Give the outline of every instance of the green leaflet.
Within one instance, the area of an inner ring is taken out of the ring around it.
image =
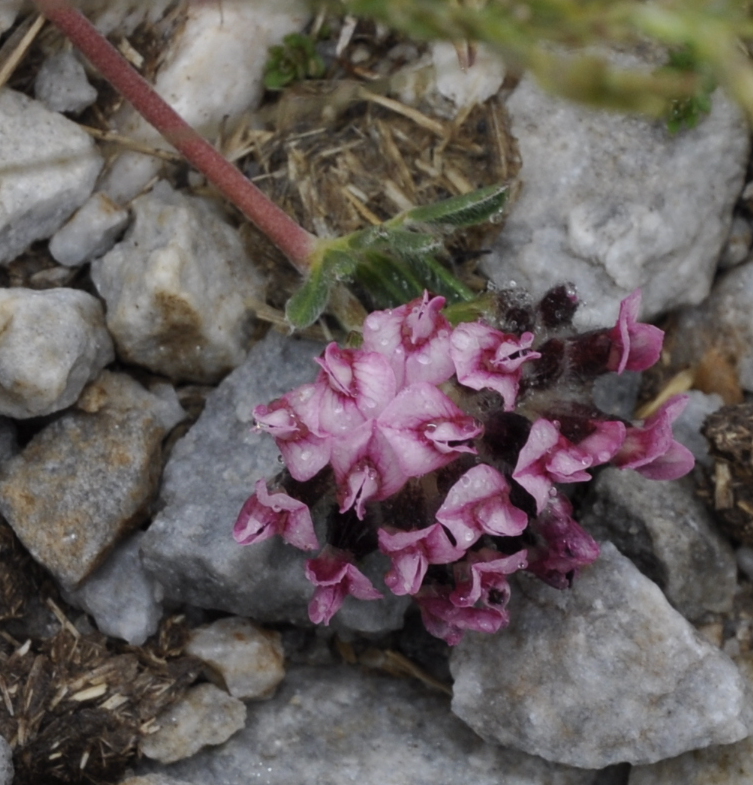
[[[405,226],[418,225],[433,225],[457,228],[472,226],[491,219],[501,213],[506,203],[508,189],[506,185],[492,185],[468,194],[451,198],[435,204],[418,207],[393,220]]]

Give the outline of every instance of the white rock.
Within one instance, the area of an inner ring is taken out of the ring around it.
[[[265,631],[243,618],[229,617],[192,631],[187,647],[186,652],[202,660],[221,676],[230,694],[242,700],[270,698],[285,674],[284,665],[284,655],[280,634],[273,631]]]
[[[704,639],[667,602],[658,587],[640,573],[611,543],[604,543],[601,557],[577,576],[570,591],[558,591],[524,574],[515,584],[510,609],[513,623],[496,635],[469,634],[452,653],[451,668],[455,677],[453,710],[484,738],[554,761],[587,768],[600,768],[617,762],[650,763],[697,748],[738,741],[747,736],[753,715],[746,682],[731,660]]]
[[[92,139],[74,123],[57,113],[51,112],[40,103],[4,87],[0,92],[0,169],[3,173],[0,183],[0,264],[11,261],[34,241],[51,236],[63,223],[90,195],[103,162]]]
[[[118,235],[124,230],[128,223],[129,212],[117,205],[104,192],[96,192],[87,201],[52,237],[49,244],[50,253],[58,263],[67,266],[77,266],[103,255],[112,248]]]
[[[269,47],[279,43],[286,34],[302,29],[310,15],[307,5],[299,0],[256,0],[252,3],[211,0],[188,5],[186,21],[161,54],[162,63],[155,81],[155,89],[187,122],[209,139],[216,138],[221,126],[230,132],[243,114],[255,108],[263,92],[263,74]],[[124,203],[133,198],[160,169],[161,161],[135,153],[125,153],[115,163],[105,179],[105,187],[116,202]],[[119,123],[120,130],[130,137],[164,149],[169,145],[144,121],[130,109]]]
[[[713,463],[708,450],[708,443],[705,437],[700,432],[701,427],[708,416],[722,407],[724,403],[722,397],[716,393],[706,394],[699,390],[691,390],[687,393],[688,401],[685,409],[673,424],[674,438],[689,449],[690,449],[697,461],[710,467]]]
[[[77,5],[104,35],[115,35],[130,36],[136,28],[142,24],[153,26],[161,19],[173,0],[78,0]]]
[[[740,110],[718,90],[713,96],[713,111],[694,129],[670,136],[663,123],[579,106],[544,93],[529,76],[524,78],[507,103],[522,160],[522,189],[501,234],[482,266],[498,286],[507,287],[513,280],[537,298],[553,286],[569,280],[576,284],[583,303],[574,320],[579,327],[613,324],[621,298],[642,286],[644,319],[681,305],[698,303],[708,295],[718,259],[729,232],[733,206],[741,190],[748,158],[748,128]]]
[[[90,614],[94,619],[99,630],[108,636],[122,639],[133,645],[142,645],[146,639],[157,631],[162,614],[159,585],[144,572],[139,553],[139,546],[144,534],[139,532],[117,546],[106,562],[77,589],[65,593],[65,598],[68,603]]]
[[[41,66],[35,80],[35,95],[50,111],[78,113],[95,102],[97,98],[97,91],[89,82],[84,68],[74,52],[67,50],[55,54],[47,58]]]
[[[101,304],[92,296],[82,291],[63,288],[37,291],[22,288],[0,289],[0,414],[19,419],[49,414],[69,406],[75,402],[86,383],[94,379],[105,366],[114,359],[112,342],[106,330]]]
[[[170,763],[192,756],[204,746],[222,744],[245,725],[246,707],[241,701],[210,684],[201,684],[190,689],[181,700],[157,718],[158,731],[141,739],[140,750],[146,756],[164,763]]]
[[[107,304],[107,325],[115,340],[119,356],[125,361],[145,366],[174,380],[213,382],[242,362],[250,345],[251,299],[263,299],[261,281],[236,232],[201,199],[183,197],[163,181],[152,192],[133,201],[134,221],[124,240],[102,258],[92,263],[92,280]]]

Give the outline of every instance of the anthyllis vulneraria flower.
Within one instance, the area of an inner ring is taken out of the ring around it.
[[[332,342],[317,361],[321,369],[317,379],[254,411],[257,428],[274,436],[287,468],[270,485],[260,479],[235,524],[234,539],[246,546],[278,534],[291,546],[320,554],[306,563],[306,575],[316,588],[308,611],[313,622],[328,624],[349,594],[366,601],[383,597],[356,565],[377,548],[392,561],[383,581],[394,594],[414,596],[428,631],[452,644],[457,644],[467,629],[494,633],[508,623],[509,574],[525,569],[556,588],[568,588],[578,570],[598,558],[599,544],[573,519],[573,508],[561,486],[591,480],[590,469],[606,463],[635,470],[652,479],[676,479],[692,469],[693,455],[673,438],[672,424],[684,407],[686,398],[677,395],[643,423],[625,422],[600,412],[591,401],[592,382],[602,373],[649,369],[659,358],[664,334],[658,328],[638,322],[640,291],[623,300],[616,327],[576,335],[571,326],[578,300],[571,286],[552,289],[535,307],[513,292],[499,292],[496,318],[452,326],[443,314],[444,298],[428,295],[395,309],[371,313],[364,323],[361,348],[341,348]],[[314,519],[326,520],[326,542],[320,546]]]

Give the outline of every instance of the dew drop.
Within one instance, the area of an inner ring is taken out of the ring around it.
[[[429,357],[423,354],[419,354],[417,357],[417,360],[420,365],[425,365],[423,366],[429,365],[431,361]]]
[[[609,460],[610,454],[609,452],[606,451],[598,453],[597,458],[599,462],[605,462]]]
[[[436,431],[437,427],[438,427],[436,423],[431,423],[431,422],[426,424],[424,430],[427,432],[432,432]]]
[[[554,497],[557,495],[557,491],[553,486],[549,491],[549,496]]]
[[[300,453],[300,459],[305,462],[309,460],[311,457],[311,452],[307,450],[305,450]]]

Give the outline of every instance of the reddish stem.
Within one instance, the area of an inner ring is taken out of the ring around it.
[[[168,142],[172,145],[230,201],[238,207],[287,257],[303,275],[309,271],[311,257],[318,239],[305,230],[272,201],[175,112],[90,22],[66,0],[33,0],[41,13],[61,30],[100,72]]]

